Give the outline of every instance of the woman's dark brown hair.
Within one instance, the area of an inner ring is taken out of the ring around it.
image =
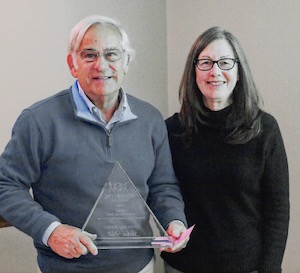
[[[259,107],[260,101],[260,97],[255,85],[245,54],[238,40],[229,32],[219,27],[212,27],[200,35],[193,44],[188,56],[183,75],[179,89],[179,97],[181,104],[181,109],[179,115],[180,120],[185,130],[185,136],[189,139],[191,135],[198,132],[198,124],[202,122],[201,116],[207,115],[207,109],[204,104],[202,95],[196,83],[196,77],[194,61],[198,58],[199,54],[212,42],[218,39],[224,39],[228,41],[238,61],[238,73],[239,79],[233,91],[231,99],[232,103],[232,110],[226,122],[229,129],[225,138],[226,142],[232,144],[242,144],[247,142],[258,135],[261,130],[261,112]]]

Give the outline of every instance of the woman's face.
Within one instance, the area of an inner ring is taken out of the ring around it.
[[[214,111],[220,110],[226,107],[231,104],[231,96],[238,79],[238,67],[236,63],[233,68],[229,70],[221,70],[216,62],[213,66],[209,71],[205,71],[199,70],[195,65],[196,81],[197,85],[203,96],[205,106]],[[223,39],[219,39],[212,42],[199,54],[198,59],[204,59],[213,61],[217,61],[221,59],[230,58],[235,59],[233,51],[230,45],[227,40]]]

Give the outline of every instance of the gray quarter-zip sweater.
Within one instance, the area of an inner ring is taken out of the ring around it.
[[[88,255],[75,259],[68,260],[57,255],[48,247],[43,244],[42,238],[46,230],[52,222],[56,221],[81,228],[110,173],[114,165],[118,161],[124,169],[163,226],[166,227],[169,222],[176,219],[186,222],[183,210],[184,206],[172,165],[166,127],[161,114],[151,105],[127,94],[128,103],[132,112],[137,118],[117,123],[108,131],[98,123],[90,120],[88,111],[83,104],[78,103],[77,95],[70,88],[35,104],[22,112],[13,129],[12,137],[0,158],[0,214],[13,225],[33,238],[38,254],[38,263],[43,273],[71,273],[116,272],[129,273],[138,272],[149,262],[153,255],[153,249],[100,250],[97,256]],[[34,198],[27,192],[32,187]]]

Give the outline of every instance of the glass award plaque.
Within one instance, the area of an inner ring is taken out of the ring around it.
[[[135,186],[119,163],[118,161],[114,166],[95,203],[82,228],[82,230],[90,233],[97,234],[97,238],[94,242],[98,249],[112,249],[135,248],[166,248],[172,246],[173,244],[166,232],[157,219]]]

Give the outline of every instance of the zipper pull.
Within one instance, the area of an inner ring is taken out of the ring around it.
[[[110,129],[109,131],[108,134],[109,132],[108,137],[108,146],[111,147],[112,147],[112,137]]]

